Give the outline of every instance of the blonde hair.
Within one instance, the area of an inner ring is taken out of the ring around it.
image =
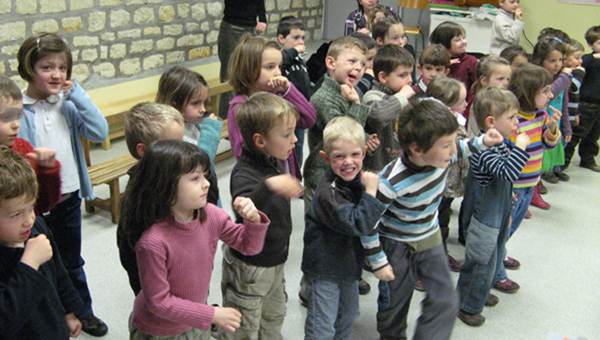
[[[357,142],[363,151],[366,144],[364,128],[353,118],[345,116],[341,116],[333,119],[326,125],[323,131],[323,151],[329,155],[332,150],[332,144],[337,141],[352,142]]]
[[[278,120],[286,120],[292,118],[296,120],[299,118],[299,113],[296,107],[286,100],[274,94],[266,92],[257,92],[250,97],[247,102],[242,105],[235,119],[235,121],[242,135],[245,145],[252,149],[256,150],[253,137],[257,133],[265,137],[274,127]]]
[[[472,106],[471,111],[475,118],[479,128],[487,130],[487,126],[485,123],[486,118],[490,116],[498,119],[502,114],[511,109],[519,109],[519,102],[514,94],[509,90],[499,87],[491,86],[481,90],[475,97]]]
[[[249,95],[251,87],[254,85],[260,76],[262,65],[262,55],[265,50],[272,48],[280,51],[280,47],[277,42],[265,38],[260,36],[252,36],[245,34],[240,41],[232,53],[228,66],[228,73],[230,77],[229,83],[237,94]]]
[[[36,173],[29,162],[17,152],[1,144],[0,149],[0,202],[6,200],[16,198],[25,195],[26,199],[37,199],[38,187]]]
[[[142,158],[138,154],[137,149],[137,145],[141,143],[148,147],[153,142],[159,139],[164,129],[169,123],[174,122],[184,125],[182,114],[170,105],[147,102],[137,104],[126,113],[124,122],[125,128],[125,138],[129,152],[134,158],[138,159]]]
[[[495,56],[488,56],[480,61],[477,65],[476,70],[476,75],[478,79],[474,85],[473,83],[473,91],[475,95],[484,87],[481,83],[481,78],[484,77],[489,80],[489,79],[497,69],[498,66],[505,65],[510,67],[510,63],[505,59],[501,57]]]
[[[344,36],[346,37],[341,37],[333,41],[330,45],[328,50],[327,57],[332,57],[336,59],[345,51],[350,50],[356,48],[360,49],[365,56],[368,51],[364,43],[359,39],[354,37],[348,36]]]

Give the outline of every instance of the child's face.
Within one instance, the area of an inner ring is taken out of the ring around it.
[[[457,112],[461,114],[463,114],[467,106],[466,95],[467,97],[467,92],[465,87],[464,84],[461,88],[459,96],[458,101],[450,107],[452,111]]]
[[[503,9],[508,12],[514,14],[519,7],[520,0],[500,0],[500,4]]]
[[[365,68],[368,69],[373,69],[373,64],[374,58],[378,50],[377,48],[373,48],[367,51],[366,61]]]
[[[324,151],[319,152],[326,162],[326,163],[330,164],[334,173],[345,181],[350,182],[361,172],[366,150],[356,141],[351,141],[337,140],[332,143],[330,151],[327,155]]]
[[[335,59],[332,57],[327,57],[326,61],[327,67],[331,72],[332,79],[341,84],[351,83],[353,87],[356,86],[364,74],[366,62],[366,56],[361,49],[354,47],[344,51]]]
[[[399,23],[390,26],[383,40],[383,45],[391,44],[401,46],[399,47],[404,47],[407,43],[405,31],[403,24]]]
[[[208,97],[209,89],[203,86],[192,95],[182,109],[182,114],[185,122],[196,125],[201,123],[204,115],[206,111],[204,104]]]
[[[20,119],[23,114],[23,106],[21,101],[15,102],[9,99],[5,102],[0,104],[0,144],[9,147],[9,148],[13,146],[18,133],[20,129]]]
[[[181,176],[178,182],[176,201],[172,208],[175,215],[179,212],[182,214],[189,214],[189,212],[204,207],[207,202],[207,197],[210,185],[207,179],[206,180],[204,169],[201,167],[197,167],[194,171],[185,174]]]
[[[518,124],[518,120],[517,116],[518,108],[512,108],[501,114],[498,118],[491,117],[492,121],[490,128],[495,128],[503,137],[507,138],[513,135],[517,130]]]
[[[517,55],[513,60],[510,66],[511,68],[511,72],[513,72],[519,67],[528,62],[528,61],[527,57],[522,55]]]
[[[535,102],[536,108],[540,110],[544,110],[547,108],[549,101],[553,99],[554,97],[552,94],[550,85],[548,85],[544,87],[536,94],[535,98]]]
[[[466,53],[467,41],[465,34],[461,34],[452,38],[451,43],[451,48],[449,49],[449,53],[453,56],[457,56]]]
[[[272,48],[268,48],[262,52],[261,69],[259,77],[254,86],[256,90],[261,91],[269,91],[270,89],[269,82],[273,77],[282,75],[281,74],[280,66],[282,62],[282,55],[280,51],[276,49]]]
[[[584,51],[574,51],[569,55],[565,58],[564,63],[565,66],[571,68],[576,68],[582,65],[582,57],[584,53]]]
[[[294,48],[299,45],[305,45],[305,39],[306,31],[296,28],[292,28],[287,36],[283,38],[283,34],[278,36],[279,43],[281,44],[283,49],[289,49]]]
[[[556,50],[552,50],[546,57],[543,61],[541,66],[550,72],[553,76],[557,74],[561,71],[563,62],[563,57],[564,57],[562,53]]]
[[[600,53],[600,39],[597,39],[593,44],[589,45],[593,52],[596,53]]]
[[[33,96],[37,99],[44,99],[51,95],[57,95],[62,89],[67,78],[67,72],[68,66],[64,52],[63,53],[52,54],[38,60],[34,66],[35,77],[33,82],[28,85],[28,95]]]
[[[498,65],[494,71],[493,71],[491,76],[487,79],[486,77],[482,77],[482,84],[487,87],[488,86],[496,86],[506,88],[508,85],[512,71],[510,66],[506,65]]]
[[[390,73],[386,75],[384,72],[380,72],[379,77],[381,84],[393,91],[395,93],[399,92],[404,86],[412,84],[412,78],[411,74],[412,72],[412,68],[401,65],[399,65]]]
[[[22,195],[11,199],[7,199],[0,202],[0,244],[7,247],[22,247],[25,241],[29,238],[35,219],[34,207],[36,200],[25,195]]]
[[[422,75],[422,80],[425,85],[428,86],[432,79],[437,76],[441,75],[444,76],[448,74],[449,73],[449,69],[444,66],[439,65],[435,66],[431,64],[425,64],[422,66],[418,66],[419,73]]]
[[[424,153],[412,151],[414,156],[410,158],[414,163],[420,166],[431,166],[439,168],[445,168],[449,165],[457,151],[455,138],[456,140],[457,133],[455,132],[450,134],[440,137],[428,151]]]
[[[265,153],[280,160],[287,160],[295,149],[295,143],[297,142],[297,138],[294,132],[297,121],[292,115],[286,115],[286,116],[278,118],[275,125],[267,134],[264,138],[264,144],[262,148]]]

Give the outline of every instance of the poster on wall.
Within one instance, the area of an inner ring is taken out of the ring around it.
[[[558,0],[556,1],[566,3],[573,4],[592,5],[600,5],[600,0]]]

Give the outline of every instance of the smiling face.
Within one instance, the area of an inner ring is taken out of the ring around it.
[[[193,171],[182,175],[178,182],[176,201],[172,208],[175,218],[180,222],[189,222],[189,217],[193,215],[193,211],[204,207],[207,203],[207,197],[210,184],[206,178],[205,173],[201,166]]]
[[[35,219],[34,207],[36,200],[25,195],[22,195],[17,197],[0,201],[0,244],[7,247],[20,247],[24,246],[24,242],[29,238]]]
[[[366,63],[366,56],[360,48],[356,47],[352,47],[341,52],[336,59],[329,55],[326,59],[326,64],[332,78],[340,84],[345,84],[350,83],[354,86],[356,86],[364,74]]]
[[[9,147],[13,146],[18,133],[20,129],[20,119],[22,115],[23,106],[21,101],[16,102],[11,99],[7,99],[4,103],[0,103],[0,144]]]
[[[541,66],[550,72],[553,76],[557,74],[561,71],[562,67],[563,59],[564,55],[560,51],[554,50],[553,49],[546,57],[543,61]]]
[[[450,49],[448,50],[452,57],[455,57],[460,55],[466,53],[467,41],[466,36],[464,33],[459,35],[452,38],[451,41]]]
[[[261,64],[261,69],[259,77],[255,83],[253,87],[254,92],[262,91],[266,91],[270,90],[269,82],[273,77],[282,75],[281,74],[280,66],[282,62],[282,55],[280,51],[276,49],[272,48],[268,48],[263,51],[262,55]]]
[[[492,119],[491,123],[489,127],[491,128],[495,128],[503,137],[508,138],[514,134],[517,130],[518,124],[518,120],[517,116],[518,108],[512,108],[501,114],[498,118],[490,117]]]
[[[262,145],[256,145],[259,147],[267,154],[281,160],[287,160],[295,149],[295,144],[298,140],[294,132],[297,121],[295,117],[291,114],[282,114],[277,119],[275,126],[264,136]]]
[[[26,93],[30,97],[36,99],[44,99],[51,95],[57,95],[62,89],[67,78],[67,73],[68,67],[66,55],[63,53],[58,53],[49,55],[40,59],[35,63],[34,68],[35,76],[33,82],[29,83]]]
[[[514,14],[519,7],[520,0],[500,0],[500,6],[506,11]]]
[[[201,123],[204,115],[206,112],[205,105],[204,105],[209,93],[208,88],[203,86],[190,97],[187,103],[183,106],[182,110],[182,114],[185,122],[196,125]]]
[[[399,92],[404,86],[412,84],[412,78],[411,74],[412,72],[412,68],[401,65],[398,65],[390,74],[386,75],[383,71],[379,73],[379,79],[382,85],[383,85],[391,90],[395,93]]]
[[[327,154],[323,151],[319,152],[327,164],[330,164],[334,173],[345,181],[350,182],[359,174],[362,169],[364,158],[366,154],[366,148],[364,148],[356,141],[337,140],[331,143],[329,153]]]
[[[582,57],[584,53],[584,51],[574,51],[564,59],[564,66],[571,68],[576,68],[582,65]]]
[[[536,94],[535,98],[535,102],[536,108],[540,110],[544,110],[547,108],[549,101],[553,99],[554,97],[552,94],[550,85],[548,85],[544,87]]]
[[[445,168],[449,165],[457,151],[455,138],[456,140],[457,133],[456,132],[440,137],[428,151],[424,153],[419,151],[417,146],[415,145],[411,147],[412,156],[408,156],[412,162],[419,166],[431,166],[439,168]]]

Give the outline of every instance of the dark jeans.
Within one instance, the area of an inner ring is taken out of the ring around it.
[[[63,263],[76,290],[84,303],[84,307],[74,314],[80,319],[85,318],[93,314],[91,295],[88,288],[86,277],[83,267],[84,261],[81,255],[81,198],[79,198],[79,191],[75,191],[66,199],[58,204],[43,218],[48,225],[53,235]]]
[[[305,140],[306,130],[295,130],[295,134],[298,140],[295,145],[295,151],[297,158],[298,162],[298,166],[301,168],[302,167],[303,159],[303,148]]]
[[[447,252],[446,242],[448,238],[449,234],[449,225],[452,211],[451,208],[452,203],[455,199],[451,197],[442,197],[440,204],[438,208],[438,213],[439,225],[442,236],[443,244],[445,251]]]
[[[572,128],[573,133],[572,138],[565,148],[565,166],[569,165],[576,147],[579,144],[580,165],[595,165],[596,163],[595,158],[599,152],[598,140],[600,136],[600,104],[595,104],[583,102],[580,102],[579,108],[580,110],[580,124]]]

